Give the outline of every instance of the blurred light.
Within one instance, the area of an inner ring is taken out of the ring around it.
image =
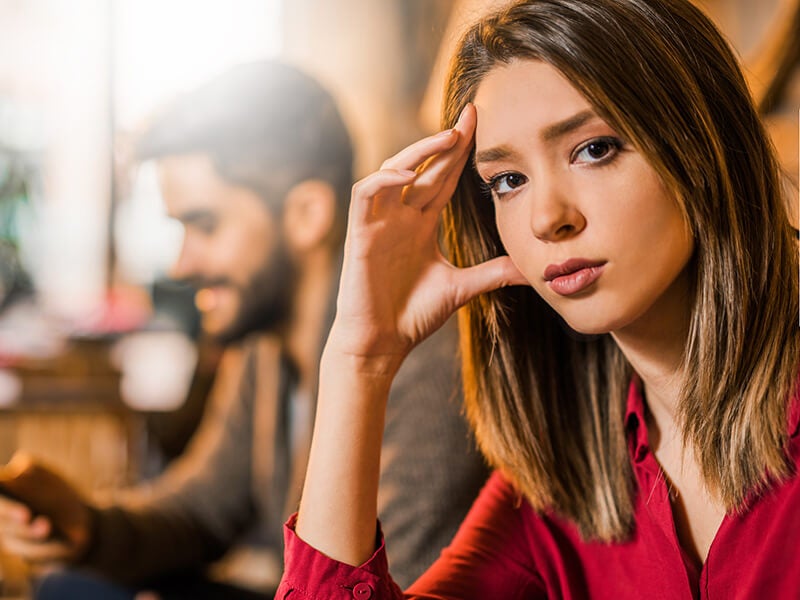
[[[7,408],[12,406],[17,403],[22,393],[22,382],[19,376],[12,370],[0,368],[0,408]]]
[[[197,361],[197,350],[191,339],[180,332],[160,331],[148,331],[128,335],[117,342],[112,352],[112,359],[121,372],[120,393],[125,403],[135,410],[150,411],[164,411],[175,410],[185,401]]]
[[[111,161],[108,78],[110,51],[108,31],[108,0],[81,0],[77,3],[49,1],[42,3],[48,15],[47,26],[40,33],[49,37],[39,40],[50,48],[43,56],[42,87],[51,91],[43,108],[47,136],[43,162],[43,204],[38,214],[35,247],[39,261],[31,265],[39,299],[44,309],[68,320],[81,317],[102,305],[106,285],[107,231]]]
[[[156,163],[152,161],[147,161],[140,164],[136,170],[129,197],[121,199],[116,215],[115,228],[115,246],[119,275],[126,281],[143,285],[147,285],[166,273],[178,256],[183,237],[183,228],[178,221],[168,217],[160,193]]]
[[[122,129],[132,129],[155,108],[176,93],[195,86],[233,64],[278,55],[282,45],[281,0],[118,0],[114,2],[115,92],[117,126]]]

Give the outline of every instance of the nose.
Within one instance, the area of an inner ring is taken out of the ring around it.
[[[563,189],[554,180],[540,181],[534,190],[533,198],[530,204],[530,227],[535,237],[542,241],[549,242],[562,241],[580,233],[586,226],[585,218],[573,201],[569,199],[570,194]]]
[[[187,235],[185,236],[181,245],[179,253],[177,258],[171,267],[169,274],[172,279],[179,280],[188,279],[198,275],[198,264],[197,253]]]

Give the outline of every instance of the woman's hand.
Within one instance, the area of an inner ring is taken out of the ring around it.
[[[336,320],[329,341],[338,351],[366,359],[389,360],[390,371],[396,369],[410,350],[444,323],[455,310],[476,295],[506,285],[526,282],[507,256],[467,269],[454,268],[441,254],[438,241],[438,222],[442,210],[450,199],[470,153],[477,112],[468,104],[455,127],[412,144],[384,163],[380,170],[361,180],[353,188]]]
[[[354,185],[336,317],[322,358],[314,435],[296,531],[303,540],[331,557],[358,566],[375,551],[375,524],[377,516],[377,494],[386,403],[393,378],[408,352],[436,329],[461,305],[481,292],[525,281],[507,256],[467,269],[457,269],[443,258],[438,245],[438,222],[440,214],[452,195],[470,152],[476,121],[475,107],[467,106],[455,128],[416,142],[385,162],[382,169]]]

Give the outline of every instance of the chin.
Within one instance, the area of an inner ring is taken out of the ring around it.
[[[232,323],[230,319],[221,318],[221,316],[212,312],[208,313],[203,313],[201,324],[204,333],[214,339],[223,339],[227,337],[232,327]]]
[[[589,336],[600,335],[610,333],[614,329],[602,324],[588,323],[582,323],[584,322],[577,323],[573,321],[566,321],[567,325],[578,334]]]
[[[592,310],[574,311],[568,311],[573,314],[560,313],[562,318],[571,329],[580,334],[585,335],[599,335],[608,334],[622,328],[631,321],[622,316],[610,314],[608,311],[594,309]]]
[[[610,293],[606,290],[593,290],[591,294],[578,298],[565,299],[558,297],[546,300],[570,328],[580,335],[599,335],[608,334],[619,330],[631,324],[641,315],[638,305],[631,302],[628,296]]]

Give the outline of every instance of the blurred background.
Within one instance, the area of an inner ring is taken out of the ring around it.
[[[200,337],[192,291],[166,275],[181,244],[182,228],[164,215],[153,165],[132,163],[130,141],[152,113],[176,96],[238,62],[280,56],[314,74],[337,98],[355,139],[357,176],[362,177],[403,146],[437,129],[440,91],[446,59],[463,26],[499,1],[453,0],[7,0],[0,0],[0,463],[17,449],[26,448],[90,488],[118,487],[155,475],[181,450],[198,420],[220,351]],[[721,26],[746,64],[754,92],[782,154],[790,209],[797,220],[798,118],[800,79],[796,45],[788,30],[797,0],[706,0],[699,3]]]

